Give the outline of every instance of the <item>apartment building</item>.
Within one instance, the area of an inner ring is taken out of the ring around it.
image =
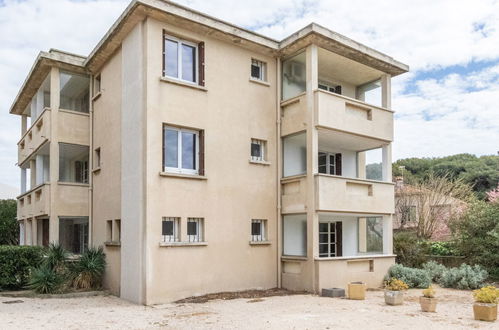
[[[155,304],[211,292],[278,287],[315,292],[327,287],[345,287],[349,281],[364,281],[371,287],[378,287],[389,266],[395,262],[392,247],[392,219],[394,212],[394,185],[391,178],[391,144],[393,140],[393,116],[390,87],[391,77],[407,72],[408,67],[390,57],[313,23],[280,42],[167,1],[135,0],[128,7],[87,58],[55,50],[40,53],[9,112],[21,116],[21,138],[18,144],[22,192],[17,201],[22,245],[44,245],[57,241],[76,255],[90,246],[104,245],[108,263],[104,286],[122,298],[141,304]],[[380,170],[374,174],[365,170],[368,163],[376,163]]]

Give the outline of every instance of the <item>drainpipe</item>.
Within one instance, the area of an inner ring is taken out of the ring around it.
[[[89,238],[89,246],[93,246],[93,163],[93,152],[94,148],[93,143],[93,104],[94,80],[94,74],[90,75],[89,112],[90,116],[89,119],[89,136],[90,140],[89,153],[89,163],[88,167],[89,171],[88,175],[89,181],[89,195],[88,193],[89,201]]]
[[[276,97],[277,95],[276,104],[276,128],[277,133],[276,142],[277,147],[276,158],[276,164],[277,184],[276,191],[277,195],[276,224],[276,234],[277,240],[276,244],[277,280],[277,287],[282,288],[281,273],[281,264],[280,257],[282,249],[281,208],[281,181],[282,169],[281,158],[282,152],[281,129],[281,108],[280,104],[281,96],[281,60],[278,56],[276,60],[277,67],[276,68]]]

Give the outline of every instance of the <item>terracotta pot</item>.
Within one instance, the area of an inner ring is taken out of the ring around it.
[[[485,303],[480,303],[476,302],[473,306],[474,315],[474,319],[477,320],[489,321],[493,322],[493,321],[497,320],[497,312],[498,314],[497,304]]]
[[[365,283],[361,282],[350,282],[348,285],[348,297],[349,299],[358,300],[364,300],[365,298],[365,292],[367,287]]]
[[[403,291],[397,291],[385,290],[384,296],[385,298],[385,303],[389,305],[402,305],[403,301]]]
[[[428,298],[423,296],[419,298],[421,309],[424,312],[436,312],[437,300],[438,302],[437,298]]]

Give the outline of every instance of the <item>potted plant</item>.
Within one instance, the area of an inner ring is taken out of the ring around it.
[[[408,285],[400,279],[392,278],[385,282],[385,290],[384,295],[385,299],[385,303],[389,305],[401,305],[403,302],[403,290],[408,290]]]
[[[497,306],[499,299],[499,290],[493,286],[487,286],[480,289],[473,291],[473,295],[475,302],[473,306],[474,316],[474,320],[493,321],[497,320]]]
[[[349,283],[348,284],[348,297],[349,299],[358,300],[364,300],[365,298],[366,284],[362,282],[351,282]]]
[[[435,291],[431,285],[427,288],[427,289],[423,290],[423,295],[419,299],[422,311],[425,312],[436,312],[437,298],[435,298]]]

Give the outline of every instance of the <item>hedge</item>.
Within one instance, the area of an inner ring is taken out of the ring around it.
[[[0,290],[12,290],[21,289],[25,287],[28,281],[31,267],[38,267],[42,261],[43,255],[43,248],[36,246],[20,246],[0,245]]]

